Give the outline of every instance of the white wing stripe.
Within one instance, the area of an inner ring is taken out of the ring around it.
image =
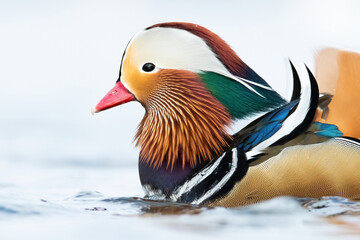
[[[306,114],[309,109],[311,101],[311,90],[310,79],[306,67],[302,66],[301,70],[303,78],[300,78],[301,82],[301,95],[300,100],[296,109],[284,122],[280,129],[272,136],[266,140],[260,143],[248,152],[246,154],[247,159],[249,160],[256,155],[260,154],[263,150],[283,137],[289,134],[295,128],[305,120]]]

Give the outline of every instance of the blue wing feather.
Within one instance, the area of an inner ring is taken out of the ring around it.
[[[336,126],[332,125],[317,123],[314,126],[312,122],[317,108],[319,92],[316,81],[310,70],[306,67],[308,78],[306,79],[309,83],[310,88],[301,89],[305,93],[301,93],[301,97],[299,99],[299,89],[293,91],[292,101],[264,115],[251,123],[234,135],[234,139],[236,139],[236,144],[238,148],[242,148],[245,152],[248,161],[254,161],[260,156],[265,154],[263,150],[267,148],[285,144],[291,140],[308,131],[318,135],[319,136],[332,137],[339,136],[341,133]],[[301,85],[296,77],[294,77],[294,85]],[[295,116],[292,118],[289,116]],[[278,130],[283,129],[283,131]]]
[[[315,129],[314,133],[319,136],[324,137],[332,138],[335,137],[340,137],[343,135],[336,125],[331,124],[327,124],[318,122],[315,122],[311,125],[313,125]]]
[[[290,114],[299,101],[298,99],[297,99],[277,109],[270,112],[257,121],[254,127],[250,126],[244,128],[248,128],[252,129],[246,133],[243,137],[241,143],[237,146],[242,148],[246,151],[269,138],[275,134],[281,127],[284,121]]]
[[[237,147],[242,148],[247,151],[255,146],[261,142],[264,141],[274,135],[281,127],[283,123],[286,119],[291,113],[293,108],[298,102],[296,99],[288,104],[281,107],[268,113],[267,115],[263,116],[260,120],[256,121],[256,127],[251,129],[248,134],[244,136],[242,142]],[[340,137],[343,135],[336,125],[320,123],[321,122],[313,122],[312,125],[315,134],[321,137],[325,137],[329,138]]]

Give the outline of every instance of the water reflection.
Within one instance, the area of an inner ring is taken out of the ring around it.
[[[205,207],[201,206],[182,203],[178,203],[167,201],[158,201],[147,199],[136,197],[120,197],[118,198],[109,198],[101,200],[104,202],[120,204],[131,204],[133,208],[138,208],[140,211],[142,216],[166,215],[171,215],[192,214],[198,214],[208,209],[212,209],[209,207]]]

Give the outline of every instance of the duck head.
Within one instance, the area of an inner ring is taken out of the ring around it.
[[[138,128],[136,136],[137,144],[140,148],[140,160],[155,168],[163,166],[172,169],[177,163],[183,166],[188,165],[192,168],[209,161],[229,147],[232,137],[228,132],[228,127],[236,120],[273,109],[286,102],[259,76],[239,58],[231,48],[218,36],[205,28],[195,24],[187,23],[160,23],[147,28],[133,37],[126,48],[121,63],[119,78],[114,87],[94,108],[92,112],[97,112],[132,101],[139,101],[145,109],[145,114]]]

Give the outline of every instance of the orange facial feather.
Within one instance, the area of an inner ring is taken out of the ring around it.
[[[182,165],[189,163],[191,167],[195,167],[199,164],[205,161],[209,161],[228,146],[228,140],[232,138],[226,131],[226,127],[230,125],[232,120],[226,108],[212,96],[206,88],[197,74],[183,70],[160,70],[157,75],[158,82],[157,89],[152,92],[143,103],[146,110],[145,115],[140,124],[135,138],[137,141],[136,145],[141,147],[140,156],[141,160],[146,161],[154,167],[158,167],[164,164],[172,169],[176,161],[181,161]]]

